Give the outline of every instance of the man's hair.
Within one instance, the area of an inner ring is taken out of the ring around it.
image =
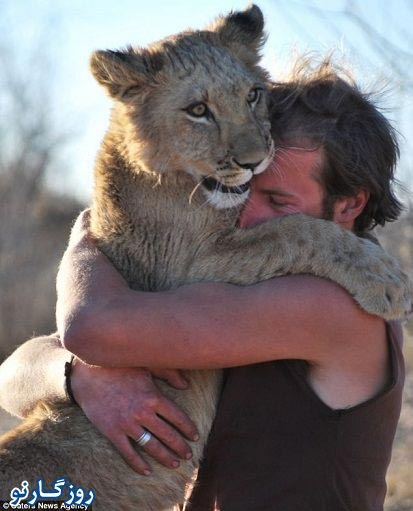
[[[331,208],[336,199],[354,196],[362,189],[369,192],[369,199],[363,211],[355,221],[355,231],[360,233],[373,227],[397,219],[402,207],[393,190],[395,178],[394,173],[399,154],[399,150],[396,133],[391,124],[373,103],[369,95],[362,93],[350,77],[336,71],[329,58],[314,68],[303,58],[297,64],[287,82],[274,84],[271,92],[270,112],[272,127],[272,133],[276,146],[284,141],[305,139],[314,144],[314,148],[323,147],[325,160],[321,173],[321,177],[325,192],[325,209]]]

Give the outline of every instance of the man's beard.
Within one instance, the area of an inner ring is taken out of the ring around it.
[[[329,195],[326,192],[323,199],[322,208],[322,219],[332,221],[334,218],[334,206],[336,198],[336,197]]]

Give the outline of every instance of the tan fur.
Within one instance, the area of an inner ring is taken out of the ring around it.
[[[92,229],[102,249],[111,259],[133,288],[151,291],[169,289],[188,283],[206,280],[245,285],[287,273],[310,273],[332,279],[345,287],[366,310],[387,318],[402,317],[411,307],[411,297],[406,279],[395,262],[373,243],[361,239],[331,223],[296,215],[269,222],[247,230],[240,230],[235,225],[240,210],[227,206],[245,200],[245,194],[210,192],[203,187],[205,176],[212,176],[222,184],[234,187],[251,179],[252,171],[237,164],[256,163],[271,156],[269,126],[264,96],[254,108],[245,100],[250,89],[265,82],[265,73],[257,67],[259,48],[263,40],[261,12],[253,5],[249,10],[218,20],[211,31],[185,33],[161,42],[145,50],[130,49],[122,53],[97,52],[92,59],[92,69],[97,79],[116,100],[111,124],[96,163],[96,187],[92,215]],[[49,482],[62,475],[85,487],[94,487],[97,495],[96,510],[161,511],[183,501],[185,490],[198,466],[214,415],[220,383],[220,371],[191,371],[186,374],[191,386],[187,391],[176,391],[159,381],[160,389],[191,416],[200,430],[201,440],[193,445],[193,460],[181,463],[179,470],[170,470],[152,461],[155,474],[147,478],[134,473],[77,408],[66,404],[41,405],[23,424],[2,438],[0,444],[0,493],[2,497],[25,478],[30,482],[41,476]],[[183,109],[198,101],[205,101],[213,113],[214,120],[192,120]]]

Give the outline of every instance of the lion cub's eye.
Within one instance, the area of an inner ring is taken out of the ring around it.
[[[255,106],[258,102],[260,98],[261,94],[261,90],[258,88],[254,88],[250,90],[247,96],[247,101],[251,106]]]
[[[194,117],[201,117],[206,116],[208,112],[208,108],[206,104],[204,103],[198,103],[191,105],[187,108],[186,107],[186,112]]]

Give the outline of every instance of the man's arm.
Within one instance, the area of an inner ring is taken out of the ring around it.
[[[112,442],[132,468],[143,475],[151,467],[130,444],[129,437],[136,438],[143,427],[150,429],[156,437],[149,442],[145,448],[146,452],[168,468],[174,468],[181,458],[186,459],[192,454],[187,440],[194,440],[197,434],[195,425],[183,412],[160,393],[148,370],[136,368],[111,369],[100,367],[91,367],[76,359],[73,367],[71,380],[74,396],[88,418]],[[61,346],[60,340],[56,334],[29,340],[18,348],[0,367],[0,406],[15,416],[26,417],[39,401],[58,401],[66,400],[64,370],[65,362],[70,360],[72,354]],[[177,371],[155,371],[156,376],[165,380],[179,390],[187,387]]]
[[[345,339],[349,342],[361,328],[368,331],[370,326],[382,321],[363,312],[346,292],[334,283],[309,276],[291,276],[274,279],[244,288],[226,284],[204,283],[187,286],[171,291],[155,293],[131,291],[115,269],[90,241],[87,232],[87,218],[83,217],[77,224],[69,251],[60,274],[58,323],[66,347],[91,364],[119,367],[127,365],[194,369],[228,367],[285,358],[304,359],[315,364],[324,362],[324,358],[331,356],[331,348]],[[71,289],[71,296],[66,298],[65,289]]]
[[[231,367],[279,359],[301,359],[320,364],[333,345],[343,339],[351,340],[361,327],[368,328],[368,323],[382,322],[361,311],[348,295],[335,284],[308,276],[292,276],[280,278],[244,288],[223,284],[196,284],[173,291],[153,294],[126,290],[111,301],[101,304],[98,300],[86,306],[65,333],[64,344],[87,363],[117,367],[129,365],[189,369],[201,369]]]
[[[58,335],[52,335],[29,340],[17,349],[0,365],[0,406],[15,416],[26,417],[39,401],[44,400],[62,400],[66,399],[64,384],[64,370],[65,362],[70,360],[71,353],[62,348]]]

